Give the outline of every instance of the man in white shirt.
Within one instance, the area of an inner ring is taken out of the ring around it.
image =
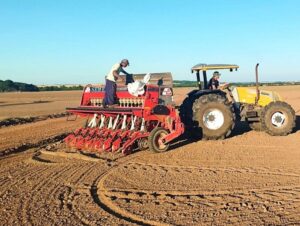
[[[104,102],[104,106],[111,106],[115,104],[116,102],[116,90],[117,86],[116,85],[116,81],[119,79],[123,81],[125,85],[125,79],[119,75],[121,72],[125,74],[127,76],[132,76],[126,72],[123,68],[129,66],[129,62],[127,59],[123,59],[120,63],[114,64],[110,71],[106,77],[105,93]]]

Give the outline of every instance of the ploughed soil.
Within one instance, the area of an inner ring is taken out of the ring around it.
[[[65,113],[66,106],[73,107],[71,106],[76,106],[80,103],[82,91],[54,91],[50,92],[26,92],[4,93],[0,93],[0,120],[11,119],[15,119],[16,117],[20,121],[32,118],[44,118],[48,116],[61,113]]]
[[[229,139],[218,141],[199,141],[195,142],[182,138],[172,144],[170,152],[155,154],[148,151],[140,151],[127,156],[119,154],[104,153],[97,156],[83,152],[79,153],[65,147],[62,140],[66,133],[80,126],[83,120],[68,122],[65,116],[51,118],[0,128],[0,191],[0,217],[2,225],[55,225],[59,224],[78,225],[220,225],[228,224],[241,225],[296,225],[300,223],[300,112],[298,112],[296,129],[291,135],[283,137],[273,137],[261,132],[251,131],[246,124],[239,123]],[[297,112],[300,108],[300,86],[272,87],[271,89],[278,91]],[[189,89],[175,89],[175,101],[180,103]],[[40,115],[60,113],[56,112],[44,112]],[[24,113],[26,108],[30,109],[29,105],[24,105]],[[11,117],[20,117],[18,114]]]

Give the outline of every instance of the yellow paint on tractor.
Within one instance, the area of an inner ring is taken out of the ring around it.
[[[235,87],[232,91],[232,93],[236,102],[250,104],[255,104],[256,93],[256,89],[255,88],[239,87]],[[274,101],[278,101],[282,100],[282,99],[278,93],[273,91],[260,90],[260,98],[258,102],[258,105],[263,107]]]

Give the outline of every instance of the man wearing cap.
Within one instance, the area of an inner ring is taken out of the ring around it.
[[[220,73],[217,71],[216,70],[213,74],[212,78],[210,79],[208,84],[208,88],[214,90],[219,88],[219,81],[218,81],[220,77]]]
[[[228,83],[224,83],[220,85],[219,80],[221,74],[217,71],[216,70],[213,74],[212,78],[210,79],[208,84],[208,88],[213,90],[217,89],[226,90],[224,89],[228,88],[229,84]]]
[[[124,59],[119,63],[114,64],[110,71],[106,77],[105,94],[103,105],[106,106],[111,106],[115,104],[116,104],[116,87],[117,89],[116,81],[119,79],[125,83],[125,79],[119,75],[121,72],[125,74],[127,78],[128,77],[132,77],[132,75],[127,73],[124,69],[125,67],[129,66],[129,61],[126,59]]]

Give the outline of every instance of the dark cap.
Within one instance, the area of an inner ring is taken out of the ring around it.
[[[215,76],[220,76],[221,74],[217,71],[216,71],[212,74]]]
[[[120,62],[122,63],[126,63],[129,67],[129,63],[128,59],[124,59]]]

